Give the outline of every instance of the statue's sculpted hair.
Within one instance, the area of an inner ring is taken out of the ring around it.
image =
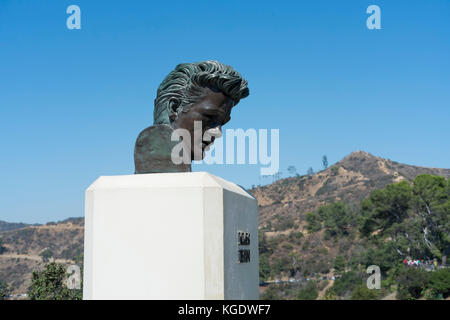
[[[206,87],[217,90],[230,97],[234,100],[234,106],[242,99],[249,95],[249,91],[246,80],[230,66],[221,63],[217,61],[205,61],[196,63],[185,63],[177,65],[175,69],[169,73],[159,86],[154,105],[154,124],[171,124],[171,119],[175,119],[180,112],[186,112],[191,104],[201,99],[204,95]]]

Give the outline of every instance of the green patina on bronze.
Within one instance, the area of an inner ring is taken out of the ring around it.
[[[140,133],[136,141],[135,148],[135,173],[150,173],[173,172],[191,172],[191,166],[184,164],[176,165],[171,161],[171,149],[179,142],[170,140],[173,129],[167,125],[156,125],[147,128]]]

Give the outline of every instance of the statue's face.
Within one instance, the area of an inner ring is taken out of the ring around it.
[[[176,129],[180,128],[188,130],[191,136],[191,160],[200,160],[204,158],[205,154],[213,143],[214,139],[220,137],[222,134],[221,127],[230,120],[230,113],[235,101],[231,98],[226,96],[221,92],[214,91],[208,88],[205,88],[206,92],[205,96],[200,100],[188,107],[188,111],[179,113],[177,118],[172,123],[172,127]],[[194,134],[194,121],[201,122],[201,133]],[[198,150],[196,154],[194,154],[195,150]]]

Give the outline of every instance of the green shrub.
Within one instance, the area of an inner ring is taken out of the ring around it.
[[[331,172],[332,176],[333,176],[337,175],[339,171],[339,167],[335,166],[334,166],[332,167],[331,168]]]
[[[40,255],[42,258],[44,262],[50,261],[48,260],[53,256],[53,252],[48,248],[47,248],[41,252]]]
[[[261,300],[280,300],[281,298],[279,294],[280,290],[278,286],[270,285],[266,290],[262,296],[261,295]]]
[[[447,298],[450,294],[450,268],[444,268],[446,269],[441,269],[432,273],[430,277],[429,287],[431,288],[436,295],[441,295],[444,297],[442,298]]]
[[[349,272],[343,273],[341,277],[336,279],[332,287],[334,292],[339,296],[344,296],[353,291],[356,287],[357,286],[362,284],[363,282],[361,276],[356,273],[357,272],[351,271]]]
[[[6,298],[9,293],[9,288],[6,282],[2,280],[0,280],[0,300],[4,300]]]
[[[66,268],[64,265],[53,262],[45,266],[45,270],[39,271],[33,271],[32,275],[31,284],[28,295],[31,300],[82,300],[82,289],[75,289],[71,290],[67,288],[65,282],[68,276],[66,272]]]
[[[346,263],[346,262],[343,256],[336,256],[335,260],[334,261],[334,265],[335,274],[340,274],[345,271]]]
[[[313,233],[321,230],[322,228],[322,223],[320,218],[318,214],[313,212],[310,212],[306,214],[305,218],[307,222],[306,229],[311,233]]]
[[[378,290],[374,289],[369,289],[366,287],[368,286],[363,284],[356,287],[355,288],[352,292],[351,297],[352,300],[374,300],[378,299]]]
[[[311,281],[310,281],[304,289],[301,289],[297,295],[297,299],[300,300],[313,300],[317,299],[318,295],[318,291],[315,282]]]
[[[290,216],[281,216],[280,218],[279,216],[278,222],[274,227],[275,231],[283,231],[285,230],[294,228],[295,225],[294,218]]]
[[[398,287],[397,294],[397,298],[403,300],[419,299],[423,295],[429,281],[430,277],[429,273],[422,269],[415,268],[411,268],[403,267],[400,271],[397,277]]]
[[[270,274],[271,268],[270,270],[269,255],[268,253],[264,253],[259,256],[259,276],[260,280],[264,281],[267,280]]]
[[[315,266],[315,271],[319,273],[328,273],[330,270],[330,265],[327,260],[323,259],[322,259],[318,261]]]
[[[291,231],[289,235],[289,240],[294,243],[299,244],[300,244],[301,240],[303,237],[304,236],[302,232],[295,231]]]
[[[5,250],[5,248],[3,246],[3,240],[0,236],[0,254],[2,254]]]

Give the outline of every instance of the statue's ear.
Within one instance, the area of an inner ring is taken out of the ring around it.
[[[172,122],[173,121],[177,118],[177,112],[180,105],[180,101],[178,99],[172,98],[169,102],[169,118]]]

